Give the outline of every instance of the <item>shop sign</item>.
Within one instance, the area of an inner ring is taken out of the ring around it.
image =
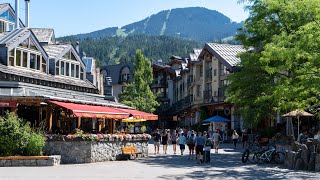
[[[17,103],[16,101],[0,101],[0,107],[16,107]]]

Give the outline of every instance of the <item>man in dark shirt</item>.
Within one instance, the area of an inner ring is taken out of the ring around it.
[[[160,141],[161,137],[159,131],[159,129],[157,129],[153,136],[154,140],[154,142],[155,154],[159,154]]]

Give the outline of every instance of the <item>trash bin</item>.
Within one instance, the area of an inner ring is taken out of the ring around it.
[[[209,163],[210,161],[210,156],[211,146],[205,146],[204,149],[204,155],[203,159],[204,163]]]

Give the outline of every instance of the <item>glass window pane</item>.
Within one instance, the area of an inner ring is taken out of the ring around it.
[[[20,50],[16,50],[16,66],[21,66],[21,51]]]
[[[74,77],[75,77],[75,69],[74,64],[71,64],[71,76]]]
[[[41,59],[40,55],[35,56],[37,57],[37,70],[40,70],[41,64]]]
[[[76,65],[76,78],[79,78],[79,65]]]
[[[15,49],[12,49],[9,53],[9,65],[14,66],[14,53]]]
[[[61,69],[60,73],[61,75],[65,75],[64,70],[65,72],[65,62],[61,61]]]
[[[71,58],[72,60],[76,60],[76,59],[73,53],[71,53]]]
[[[46,72],[45,73],[47,72],[46,66],[47,68],[46,64],[46,60],[41,56],[40,56],[42,63],[42,72]]]
[[[83,68],[80,68],[80,79],[84,80],[82,79],[84,79],[84,75]]]
[[[30,54],[30,68],[35,69],[36,69],[36,55],[31,53]]]
[[[23,67],[27,67],[27,66],[28,58],[27,60],[28,56],[27,58],[28,53],[27,52],[23,52],[23,61],[22,65]]]
[[[67,62],[66,63],[66,76],[70,76],[69,69],[70,64]]]

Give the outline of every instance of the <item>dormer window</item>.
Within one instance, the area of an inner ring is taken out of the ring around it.
[[[12,15],[9,11],[7,11],[0,14],[0,33],[8,31],[12,31],[14,27],[14,24],[15,20]]]
[[[9,51],[9,65],[19,67],[26,68],[46,73],[47,71],[47,63],[45,59],[43,58],[41,52],[36,48],[35,44],[31,38],[28,38],[21,43],[15,48]]]
[[[120,77],[120,81],[123,82],[128,82],[130,78],[130,71],[128,67],[124,67],[121,71]]]

